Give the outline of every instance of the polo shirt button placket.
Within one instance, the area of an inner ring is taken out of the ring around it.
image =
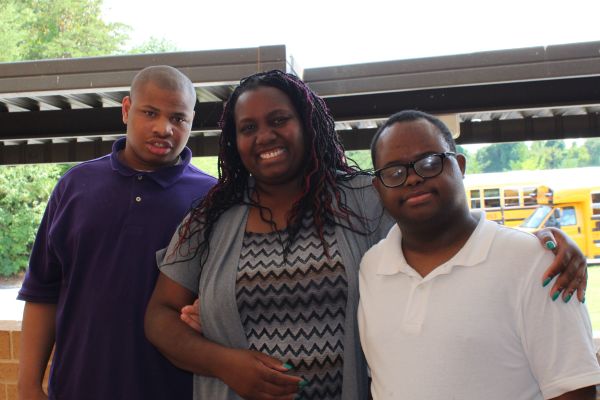
[[[136,196],[135,201],[138,203],[140,203],[142,200],[141,196]],[[139,175],[137,175],[137,181],[140,181],[140,183],[143,179],[143,175],[141,174]]]

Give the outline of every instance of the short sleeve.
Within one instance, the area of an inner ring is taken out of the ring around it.
[[[58,191],[56,188],[52,193],[43,215],[42,220],[38,229],[30,257],[29,264],[22,286],[18,294],[18,299],[30,302],[49,303],[57,303],[61,287],[62,277],[62,269],[59,260],[52,247],[51,242],[51,233],[56,223],[59,205],[58,195]]]
[[[522,342],[533,373],[545,398],[553,398],[573,390],[594,385],[600,382],[600,367],[595,355],[590,319],[585,305],[577,301],[571,301],[565,304],[560,298],[555,302],[551,301],[545,288],[535,280],[552,261],[550,254],[545,254],[539,261],[524,290],[523,294],[520,319]]]
[[[201,269],[199,246],[200,242],[200,232],[195,232],[193,223],[188,232],[194,232],[187,238],[182,238],[181,232],[185,232],[184,228],[190,219],[190,215],[188,214],[175,232],[167,248],[157,251],[156,256],[157,264],[160,271],[168,277],[192,292],[198,294],[198,285]]]

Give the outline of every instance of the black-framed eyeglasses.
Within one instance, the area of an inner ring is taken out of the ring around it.
[[[456,156],[456,153],[452,152],[444,152],[440,153],[429,154],[415,161],[405,164],[396,164],[384,167],[375,171],[374,174],[386,187],[392,188],[402,186],[406,181],[408,176],[408,172],[411,167],[417,175],[423,178],[432,178],[442,173],[444,165],[444,159],[451,156]]]

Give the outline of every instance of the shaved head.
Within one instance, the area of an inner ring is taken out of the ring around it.
[[[143,69],[135,75],[132,82],[130,92],[130,96],[133,100],[137,92],[148,83],[151,83],[164,90],[180,92],[187,94],[191,103],[196,103],[196,93],[193,85],[190,79],[177,69],[166,65],[159,65],[157,66],[150,66]]]

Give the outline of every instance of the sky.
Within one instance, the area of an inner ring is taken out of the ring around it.
[[[304,68],[448,55],[490,50],[506,49],[600,40],[600,0],[542,1],[535,0],[473,1],[469,0],[441,1],[422,0],[410,2],[399,0],[394,1],[372,0],[365,1],[313,0],[289,1],[253,0],[171,0],[159,2],[154,0],[104,0],[103,15],[106,21],[125,23],[132,27],[130,46],[140,44],[152,36],[169,40],[183,51],[253,47],[278,44],[285,44],[289,55]]]

